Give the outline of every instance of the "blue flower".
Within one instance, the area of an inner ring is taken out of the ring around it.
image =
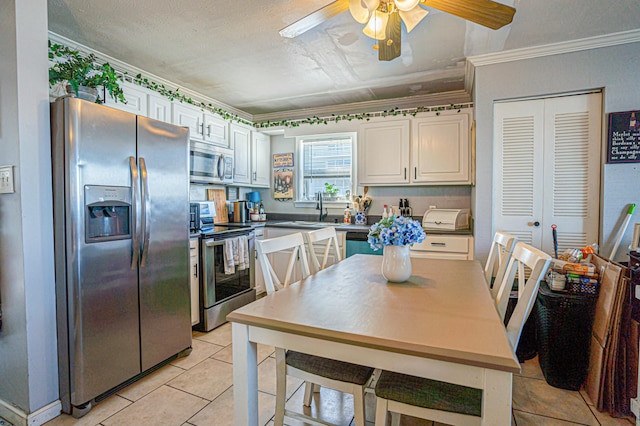
[[[423,242],[426,236],[420,222],[416,221],[409,217],[397,216],[391,216],[391,217],[383,219],[371,226],[368,236],[368,242],[373,250],[377,250],[389,245],[400,246]]]

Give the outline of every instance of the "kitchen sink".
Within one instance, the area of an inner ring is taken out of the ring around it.
[[[307,221],[289,221],[287,222],[281,222],[280,225],[285,225],[303,227],[309,226],[310,227],[318,227],[335,226],[336,224],[331,223],[327,222]]]

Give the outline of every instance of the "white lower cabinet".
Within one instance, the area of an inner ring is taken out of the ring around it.
[[[257,255],[257,250],[254,251],[255,259],[255,275],[254,279],[256,294],[260,294],[266,291],[265,283],[262,266]],[[258,227],[254,229],[255,237],[255,241],[260,241],[264,239],[265,229],[262,227]]]
[[[199,267],[199,238],[192,238],[190,241],[190,290],[191,312],[191,323],[194,325],[199,323],[199,278],[200,274]]]
[[[410,256],[418,258],[448,259],[461,260],[473,260],[474,256],[474,241],[473,236],[467,235],[427,235],[424,241],[418,244],[414,244],[410,249]]]

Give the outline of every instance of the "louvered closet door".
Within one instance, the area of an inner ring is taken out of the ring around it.
[[[544,100],[539,100],[503,103],[496,104],[494,108],[494,133],[496,138],[494,149],[494,231],[499,230],[505,231],[517,236],[519,240],[538,247],[542,245],[542,225],[534,226],[535,222],[541,222],[542,216],[543,181],[542,177],[544,121]]]
[[[518,236],[522,240],[553,255],[552,224],[558,224],[559,253],[570,247],[579,247],[598,241],[599,198],[601,134],[601,94],[589,94],[528,101],[501,103],[495,104],[495,169],[494,230],[504,230]]]

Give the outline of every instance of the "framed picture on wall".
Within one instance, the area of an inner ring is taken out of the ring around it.
[[[640,111],[628,111],[626,112],[617,112],[609,114],[609,123],[607,161],[609,163],[631,163],[640,162]]]

